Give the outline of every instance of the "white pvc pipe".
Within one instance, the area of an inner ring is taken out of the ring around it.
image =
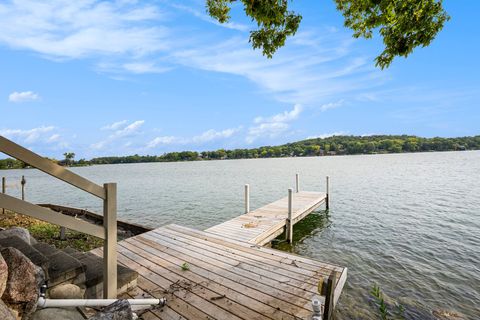
[[[94,307],[107,306],[115,302],[120,299],[45,299],[44,297],[40,297],[36,305],[40,308],[48,308],[77,307],[82,307],[80,306],[89,307]],[[163,299],[127,299],[130,305],[163,305],[166,303],[166,299],[162,298]]]

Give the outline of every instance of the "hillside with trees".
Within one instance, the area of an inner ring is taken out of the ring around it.
[[[375,154],[440,151],[453,151],[480,150],[480,136],[449,138],[425,138],[414,136],[401,135],[397,136],[389,135],[374,135],[370,136],[334,136],[326,138],[319,138],[309,139],[277,146],[264,146],[259,148],[206,151],[201,152],[191,151],[171,152],[158,155],[140,155],[100,157],[89,160],[82,159],[74,160],[75,153],[65,153],[65,160],[55,161],[61,165],[82,166],[100,164],[136,163],[211,160],[270,158],[287,157],[324,156],[366,154]],[[17,169],[26,167],[23,162],[12,159],[2,159],[0,163],[0,169]]]

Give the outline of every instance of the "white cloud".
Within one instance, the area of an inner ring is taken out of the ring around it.
[[[40,98],[38,94],[31,91],[17,92],[15,91],[10,94],[8,98],[9,101],[12,102],[16,103],[33,101],[37,100]]]
[[[234,134],[240,130],[241,129],[235,128],[229,128],[231,129],[226,129],[221,131],[217,131],[213,129],[206,131],[199,135],[195,136],[191,139],[192,142],[197,143],[203,143],[218,139],[222,139],[231,137]]]
[[[178,145],[195,144],[203,144],[212,141],[222,139],[226,139],[232,137],[233,135],[241,130],[241,127],[237,128],[230,128],[218,131],[213,129],[208,130],[198,135],[191,137],[162,136],[157,137],[152,140],[148,142],[146,148],[151,149],[163,145],[180,144]]]
[[[280,122],[276,123],[263,123],[257,126],[251,127],[248,132],[246,140],[247,143],[252,143],[259,138],[262,137],[274,138],[288,130],[290,126],[285,123]]]
[[[123,64],[123,69],[130,72],[137,74],[150,73],[161,73],[169,71],[173,68],[169,67],[161,67],[157,66],[154,62],[135,62],[131,63],[127,63]]]
[[[337,108],[343,105],[344,104],[344,100],[343,99],[335,102],[333,102],[327,103],[320,106],[320,110],[323,111],[325,111],[331,109]]]
[[[291,111],[285,111],[282,113],[273,116],[269,118],[259,117],[258,117],[254,119],[254,123],[261,123],[266,122],[270,123],[281,122],[286,122],[294,120],[298,118],[303,109],[301,105],[298,104],[297,103]]]
[[[170,45],[168,40],[169,32],[166,27],[159,24],[164,15],[157,6],[133,1],[118,0],[114,1],[83,0],[73,1],[53,0],[44,2],[27,0],[23,1],[9,1],[0,3],[0,42],[8,45],[14,48],[31,50],[53,59],[72,59],[96,57],[106,61],[113,61],[117,59],[133,63],[148,56],[167,50]]]
[[[231,21],[229,22],[224,23],[220,23],[216,20],[198,10],[195,9],[190,6],[188,6],[176,4],[171,3],[170,5],[175,8],[189,13],[202,20],[216,25],[221,27],[235,30],[240,31],[247,31],[249,30],[249,26]]]
[[[115,122],[111,124],[105,126],[100,129],[102,130],[117,130],[124,126],[124,125],[128,123],[128,121],[127,120],[123,120],[121,121]]]
[[[47,142],[55,142],[59,141],[60,137],[60,135],[58,134],[54,134],[50,136],[47,140]]]
[[[337,132],[327,133],[311,136],[310,136],[305,139],[315,139],[317,138],[324,139],[329,137],[338,136],[348,135],[348,132],[344,131],[339,131]]]
[[[25,145],[30,148],[47,148],[51,150],[61,150],[67,148],[70,144],[58,133],[59,129],[57,127],[51,126],[41,126],[36,128],[28,129],[0,129],[0,135],[12,140],[22,145]]]
[[[137,120],[122,129],[115,131],[114,136],[117,137],[123,137],[132,135],[137,133],[140,128],[146,122],[143,120]]]
[[[27,144],[35,143],[42,140],[45,141],[47,140],[51,133],[55,128],[54,126],[42,126],[36,128],[24,130],[20,129],[4,129],[0,130],[0,135],[4,136],[10,139],[18,140],[22,143],[29,143]]]
[[[160,136],[162,137],[157,137],[155,138],[147,144],[147,148],[154,148],[160,145],[168,145],[178,141],[178,138],[177,138],[173,136]]]
[[[259,138],[272,138],[276,137],[285,132],[290,128],[289,122],[298,119],[299,116],[303,109],[301,105],[295,104],[292,110],[283,112],[269,117],[256,117],[254,120],[255,125],[249,128],[246,140],[247,143],[252,143]]]
[[[367,88],[372,88],[382,83],[382,77],[386,76],[374,68],[371,58],[355,51],[350,35],[337,31],[322,29],[298,34],[283,48],[276,53],[273,59],[265,59],[258,50],[252,50],[243,37],[235,37],[217,44],[209,44],[192,49],[187,49],[175,52],[171,55],[177,63],[199,69],[232,74],[245,77],[260,87],[268,95],[281,102],[292,104],[301,104],[307,107],[322,104],[341,95],[345,97],[356,94]]]
[[[145,122],[144,120],[138,120],[131,123],[127,125],[128,121],[119,121],[105,126],[100,129],[103,130],[116,130],[111,134],[107,138],[95,143],[91,144],[91,148],[98,150],[103,149],[117,140],[133,136],[139,134],[139,130]]]

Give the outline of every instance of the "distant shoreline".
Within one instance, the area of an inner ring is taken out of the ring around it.
[[[480,136],[449,138],[425,138],[414,136],[400,135],[376,135],[374,136],[334,136],[326,138],[319,138],[309,139],[277,146],[264,146],[259,148],[226,150],[222,149],[201,152],[193,151],[170,152],[159,155],[139,155],[99,157],[88,160],[82,159],[77,161],[72,159],[66,160],[51,159],[61,165],[73,167],[108,164],[143,163],[164,162],[178,162],[243,159],[286,158],[325,156],[355,155],[390,154],[456,151],[467,151],[480,150]],[[28,166],[17,160],[8,158],[0,160],[0,169],[19,169],[28,168]]]

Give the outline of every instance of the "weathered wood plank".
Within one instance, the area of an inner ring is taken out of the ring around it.
[[[247,319],[262,319],[269,318],[274,319],[280,317],[286,319],[291,319],[295,317],[276,308],[280,305],[273,307],[264,302],[254,299],[257,293],[246,287],[242,287],[231,280],[213,272],[207,268],[199,266],[190,260],[168,254],[160,248],[154,243],[145,243],[134,241],[129,244],[126,240],[121,246],[130,251],[132,255],[138,255],[146,259],[151,262],[142,259],[142,264],[149,264],[154,267],[153,271],[165,273],[173,280],[186,282],[192,284],[193,290],[190,291],[202,297],[208,302],[216,304],[238,316]],[[183,262],[187,262],[189,266],[189,270],[182,271],[180,266]]]
[[[236,240],[245,241],[257,244],[264,244],[269,242],[282,233],[287,224],[288,212],[288,197],[276,201],[265,206],[210,228],[205,231]],[[326,193],[306,192],[302,191],[292,195],[293,200],[291,205],[292,211],[291,225],[295,224],[316,209],[326,201]]]

